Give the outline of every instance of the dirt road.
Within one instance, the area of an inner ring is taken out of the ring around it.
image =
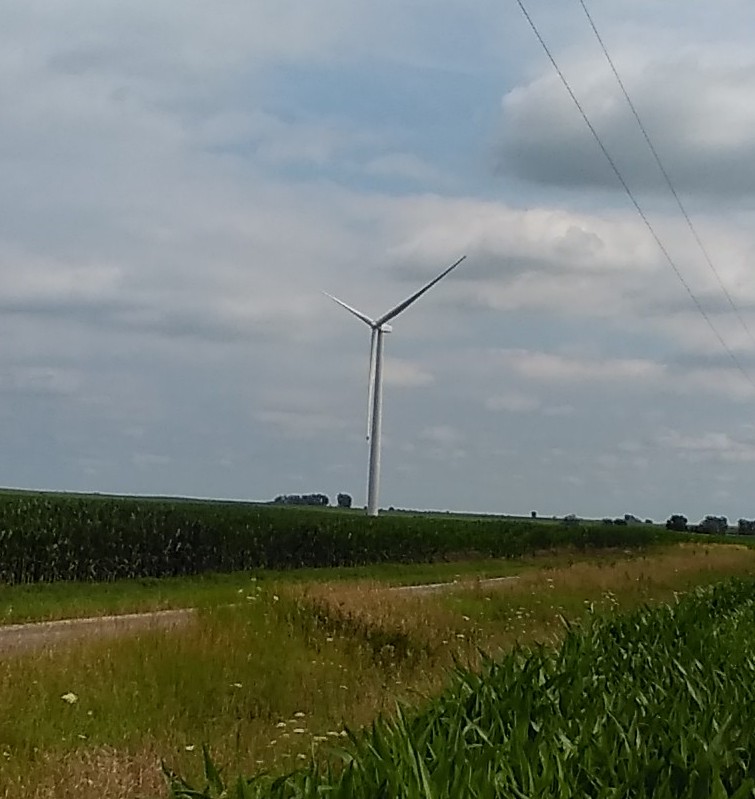
[[[0,653],[25,651],[53,646],[61,642],[96,637],[116,636],[126,633],[147,629],[172,628],[186,624],[192,617],[195,609],[189,608],[142,613],[116,615],[0,626]]]
[[[94,638],[112,637],[144,630],[174,628],[188,624],[196,612],[195,607],[149,612],[102,616],[0,626],[0,654],[24,652],[42,648],[49,648],[61,643]],[[515,576],[484,579],[479,581],[449,582],[391,587],[390,591],[424,594],[472,585],[489,585],[519,579]]]

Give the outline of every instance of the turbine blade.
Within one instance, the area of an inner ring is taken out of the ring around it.
[[[375,323],[371,318],[332,295],[323,291],[322,293],[341,306],[358,318],[373,328]]]
[[[465,260],[466,255],[464,255],[439,275],[416,292],[375,321],[375,325],[379,326],[391,320],[412,304],[437,283]]]
[[[367,425],[366,439],[369,441],[371,437],[372,420],[373,412],[373,403],[375,387],[376,350],[378,330],[373,328],[371,337],[370,360],[369,364],[368,387]]]

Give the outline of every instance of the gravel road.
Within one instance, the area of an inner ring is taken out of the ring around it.
[[[112,637],[141,630],[175,628],[188,624],[195,614],[195,608],[184,608],[171,610],[102,616],[23,624],[0,625],[0,654],[22,652],[43,648],[50,648],[59,643],[93,638]],[[476,582],[460,581],[392,587],[390,590],[403,593],[424,594],[472,585],[487,586],[518,579],[515,575],[481,580]]]
[[[0,626],[0,653],[15,652],[51,647],[63,641],[80,640],[93,637],[117,636],[125,633],[148,629],[172,628],[186,624],[192,618],[194,608],[105,616]]]

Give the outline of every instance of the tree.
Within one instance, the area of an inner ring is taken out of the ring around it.
[[[315,494],[297,495],[299,494],[281,495],[276,496],[273,502],[274,504],[295,505],[316,506],[325,507],[329,505],[329,499],[326,494],[316,493]]]
[[[352,508],[352,498],[350,494],[344,493],[339,493],[337,496],[337,504],[339,508]]]
[[[674,514],[666,522],[666,528],[669,530],[683,532],[687,531],[688,527],[688,518],[680,514]]]
[[[711,534],[725,535],[728,530],[728,519],[724,516],[719,517],[717,516],[708,515],[698,526],[699,531]]]
[[[740,535],[751,535],[755,534],[755,521],[751,520],[747,520],[742,518],[738,522],[738,531]]]

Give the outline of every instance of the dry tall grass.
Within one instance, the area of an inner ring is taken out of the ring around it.
[[[379,712],[391,712],[397,699],[418,701],[443,687],[447,667],[455,656],[473,663],[479,647],[493,652],[519,641],[552,639],[562,628],[561,616],[578,620],[591,606],[609,610],[649,601],[673,599],[674,594],[728,575],[755,574],[755,551],[744,547],[719,545],[684,545],[643,557],[615,554],[597,559],[546,558],[522,572],[518,580],[486,586],[467,579],[446,592],[423,595],[392,591],[380,583],[279,584],[265,590],[252,587],[245,607],[200,612],[197,621],[177,632],[154,631],[118,641],[106,641],[0,659],[0,798],[5,799],[138,799],[164,795],[159,763],[161,756],[184,775],[198,774],[201,742],[209,743],[217,760],[232,773],[289,769],[341,734],[344,722],[353,728],[369,723]],[[69,690],[78,700],[70,705],[60,697]]]
[[[442,666],[457,657],[471,664],[477,660],[479,647],[490,653],[532,640],[551,640],[563,627],[562,616],[574,620],[588,611],[628,608],[646,601],[666,601],[696,585],[709,583],[727,576],[755,574],[755,549],[738,544],[683,544],[650,554],[616,553],[596,559],[582,560],[572,556],[556,566],[548,556],[545,568],[526,569],[516,579],[487,584],[465,578],[453,584],[446,593],[416,594],[395,591],[375,581],[321,583],[295,587],[293,592],[298,602],[311,608],[322,627],[372,641],[376,644],[414,646],[413,655],[420,651],[432,662]]]
[[[40,755],[38,760],[27,765],[26,770],[4,774],[0,797],[4,799],[78,799],[131,799],[163,796],[165,792],[163,778],[158,766],[162,753],[148,746],[136,753],[130,753],[111,747],[84,749],[63,753],[45,753]]]

